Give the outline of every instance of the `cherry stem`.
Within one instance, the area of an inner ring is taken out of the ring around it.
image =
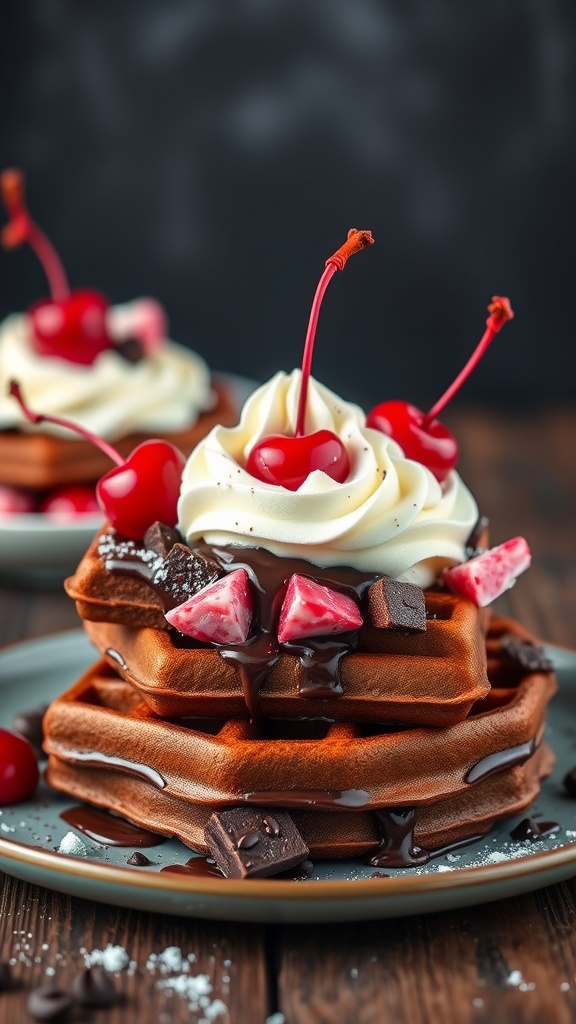
[[[70,293],[67,277],[60,259],[52,244],[44,233],[36,224],[31,217],[26,206],[23,175],[20,171],[11,169],[3,172],[0,178],[0,190],[5,207],[12,221],[2,231],[2,242],[6,248],[14,248],[27,241],[37,256],[47,277],[52,299],[55,302],[66,300]]]
[[[326,261],[325,269],[317,286],[312,305],[309,320],[303,354],[301,382],[295,436],[299,437],[304,435],[308,387],[311,370],[313,352],[316,332],[320,309],[328,284],[335,273],[343,269],[349,257],[374,242],[371,232],[353,228],[348,231],[347,241]]]
[[[506,322],[513,318],[514,314],[511,308],[509,299],[505,297],[494,296],[488,308],[490,315],[486,321],[486,329],[475,350],[457,377],[424,417],[421,423],[421,428],[425,430],[429,427],[432,421],[439,416],[478,364],[495,336]]]
[[[8,385],[8,394],[15,398],[19,404],[26,418],[34,424],[39,424],[44,422],[59,426],[72,431],[87,440],[93,443],[118,466],[124,466],[126,461],[110,444],[79,425],[60,417],[34,413],[28,406],[23,397],[19,383],[13,379]]]

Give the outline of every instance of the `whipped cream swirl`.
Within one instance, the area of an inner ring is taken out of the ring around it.
[[[35,428],[24,417],[16,401],[6,394],[8,381],[18,379],[28,404],[35,411],[69,418],[111,442],[132,432],[161,433],[178,431],[194,424],[200,413],[214,406],[214,395],[211,390],[209,368],[200,356],[169,340],[136,363],[129,363],[114,349],[101,353],[91,366],[82,366],[57,357],[38,356],[32,345],[29,317],[24,314],[13,314],[0,325],[0,429],[16,428],[28,431],[39,430],[74,440],[75,435],[48,423]]]
[[[278,556],[302,558],[321,566],[348,565],[362,571],[376,571],[424,587],[432,584],[444,567],[465,560],[465,544],[478,518],[477,504],[457,473],[452,470],[442,487],[426,467],[405,457],[399,446],[386,435],[365,426],[365,415],[359,407],[344,401],[311,378],[309,383],[306,429],[309,433],[325,428],[334,432],[346,446],[352,464],[348,480],[341,485],[320,471],[312,472],[296,492],[257,480],[243,468],[254,444],[273,434],[294,435],[301,375],[297,369],[290,376],[280,372],[251,395],[245,405],[238,426],[231,428],[217,427],[193,450],[184,472],[179,509],[179,527],[190,545],[202,538],[212,546],[235,544],[266,548]]]

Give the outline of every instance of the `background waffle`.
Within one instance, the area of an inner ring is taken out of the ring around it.
[[[4,485],[40,490],[44,490],[67,484],[96,481],[111,468],[110,459],[89,441],[63,438],[39,432],[29,433],[9,430],[0,432],[0,479]],[[217,424],[231,425],[237,420],[237,408],[228,387],[217,384],[212,387],[217,396],[217,403],[214,409],[201,414],[196,422],[187,429],[167,434],[155,433],[154,436],[172,443],[178,447],[187,455],[204,436]],[[133,433],[114,442],[115,449],[123,456],[128,456],[136,446],[151,437],[151,433]]]

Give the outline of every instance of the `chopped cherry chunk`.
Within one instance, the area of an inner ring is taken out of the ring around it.
[[[470,599],[481,608],[488,605],[513,585],[517,577],[531,565],[531,555],[529,547],[524,537],[516,537],[444,572],[444,581],[453,592]]]
[[[289,581],[278,624],[278,641],[284,643],[306,637],[323,636],[350,631],[361,627],[363,622],[362,616],[354,600],[348,596],[318,583],[307,577],[295,573]]]
[[[15,515],[23,513],[28,513],[36,511],[36,498],[29,492],[8,486],[0,485],[0,516],[9,515]]]
[[[64,486],[51,492],[43,499],[39,510],[47,515],[62,521],[71,521],[82,515],[100,513],[100,508],[94,487],[87,485]]]
[[[0,729],[0,805],[4,806],[17,803],[26,799],[31,796],[39,781],[39,774],[36,755],[28,740],[5,729]]]
[[[245,569],[238,569],[195,594],[187,601],[166,613],[166,620],[182,633],[200,641],[218,644],[241,644],[247,639],[253,614],[253,607],[248,575]]]

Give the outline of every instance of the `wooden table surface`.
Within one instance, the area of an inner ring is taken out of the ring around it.
[[[65,985],[82,961],[80,949],[102,949],[109,943],[123,945],[138,967],[120,977],[124,1000],[109,1011],[78,1013],[73,1020],[104,1020],[113,1024],[165,1024],[202,1019],[188,1010],[187,1000],[159,989],[146,965],[150,955],[173,945],[195,955],[194,972],[208,974],[213,986],[211,998],[223,1000],[217,1024],[263,1024],[271,1015],[273,1024],[347,1024],[446,1022],[568,1022],[576,1019],[576,887],[573,881],[515,899],[456,911],[378,922],[319,926],[264,926],[192,920],[128,911],[63,896],[0,875],[0,960],[16,957],[17,990],[0,995],[0,1024],[10,1024],[28,1019],[24,1006],[29,989],[47,980],[46,967],[57,969],[53,979]],[[468,409],[451,418],[462,450],[460,469],[490,520],[494,543],[520,533],[529,539],[534,555],[533,567],[498,605],[545,639],[576,648],[576,410],[556,408],[527,415]],[[0,588],[0,644],[77,626],[76,611],[63,593]],[[508,978],[521,971],[522,984],[510,985]]]

